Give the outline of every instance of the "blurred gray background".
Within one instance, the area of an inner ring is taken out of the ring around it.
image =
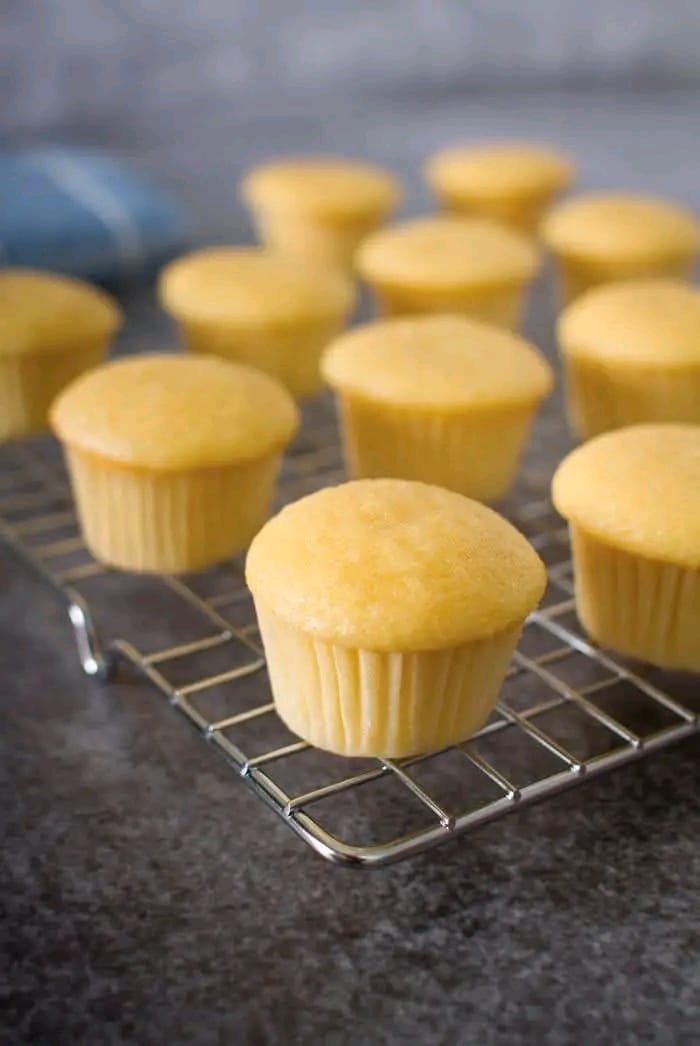
[[[249,236],[245,216],[232,197],[236,177],[248,163],[281,150],[328,150],[368,156],[400,168],[409,182],[408,208],[427,206],[416,168],[426,151],[448,142],[486,136],[515,135],[558,141],[578,156],[584,183],[656,189],[694,203],[700,179],[700,148],[696,145],[700,111],[700,3],[696,0],[315,0],[210,0],[198,4],[176,0],[8,0],[0,4],[0,79],[4,141],[62,141],[109,146],[148,169],[192,203],[205,239]]]

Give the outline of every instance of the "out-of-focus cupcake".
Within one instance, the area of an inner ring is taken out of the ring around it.
[[[700,247],[700,230],[694,215],[678,205],[654,197],[629,194],[589,193],[564,202],[552,209],[542,222],[540,234],[558,262],[561,295],[565,303],[596,284],[628,279],[658,277],[689,278]]]
[[[259,165],[247,173],[240,186],[240,195],[251,211],[260,241],[277,251],[297,257],[325,263],[333,263],[350,271],[354,253],[363,239],[388,219],[397,206],[401,196],[400,184],[392,174],[376,166],[341,158],[317,157],[282,158]]]
[[[267,517],[282,451],[298,427],[298,413],[288,392],[271,378],[252,368],[211,357],[144,355],[112,362],[92,370],[72,383],[56,400],[51,411],[52,428],[64,446],[85,543],[96,558],[110,565],[133,571],[178,572],[198,569],[215,563],[245,547]]]
[[[357,270],[374,291],[379,312],[389,315],[445,312],[462,313],[509,328],[518,328],[528,285],[537,273],[539,262],[538,252],[527,238],[495,222],[484,219],[438,217],[416,219],[376,233],[364,242],[357,255]]]
[[[586,292],[563,312],[558,322],[558,335],[564,365],[570,423],[575,433],[585,439],[607,430],[645,422],[687,422],[700,424],[700,291],[685,284],[667,280],[649,280],[608,284]]]
[[[344,326],[353,307],[355,292],[350,278],[334,269],[278,256],[271,252],[252,248],[217,247],[196,251],[171,263],[161,274],[159,288],[161,304],[178,321],[185,345],[190,351],[217,355],[255,366],[281,381],[296,397],[307,397],[317,392],[320,384],[319,358],[326,345]]]
[[[520,142],[496,142],[486,144],[449,148],[436,154],[428,160],[425,170],[426,179],[443,209],[453,214],[480,215],[497,220],[529,234],[535,234],[542,216],[557,196],[572,184],[574,174],[572,165],[568,158],[551,148]]]
[[[493,501],[506,493],[513,481],[534,413],[552,386],[552,370],[538,350],[512,333],[462,316],[437,315],[389,319],[362,327],[343,335],[330,346],[322,361],[323,376],[336,392],[348,471],[353,478],[391,476],[437,484],[482,501]]]
[[[528,542],[505,520],[485,506],[439,487],[399,480],[362,480],[322,490],[286,507],[263,528],[250,547],[245,574],[255,602],[277,711],[289,728],[314,745],[348,756],[406,756],[462,742],[482,726],[494,705],[525,616],[537,605],[545,585],[545,568]]]
[[[77,279],[37,270],[18,268],[0,270],[0,439],[24,436],[44,430],[48,423],[48,410],[53,399],[67,383],[83,371],[99,363],[105,354],[110,340],[121,325],[122,314],[115,302],[103,291]]]
[[[577,615],[594,640],[620,653],[665,668],[700,672],[700,426],[662,424],[634,426],[597,436],[571,453],[560,465],[553,479],[553,503],[569,522],[574,559]]]

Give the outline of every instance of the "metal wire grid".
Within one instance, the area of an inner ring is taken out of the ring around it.
[[[379,866],[418,852],[699,731],[698,712],[673,690],[688,684],[667,677],[662,686],[590,645],[578,630],[573,610],[571,566],[566,531],[551,509],[543,479],[527,482],[508,512],[548,562],[549,586],[542,608],[530,616],[493,716],[475,737],[458,747],[406,760],[347,760],[314,750],[287,732],[273,711],[254,615],[238,561],[191,579],[165,576],[147,581],[173,604],[161,617],[172,621],[175,634],[147,650],[148,643],[116,635],[103,643],[84,586],[117,578],[121,586],[127,582],[93,560],[82,543],[58,449],[48,439],[15,444],[0,455],[0,531],[5,540],[39,571],[65,601],[85,673],[106,679],[121,660],[146,676],[228,762],[262,800],[319,854],[335,862]],[[334,427],[327,416],[295,448],[282,469],[282,502],[343,478]],[[197,618],[198,629],[178,624],[178,606]],[[391,796],[379,796],[379,787],[394,785]],[[345,801],[345,813],[337,814],[338,801]]]

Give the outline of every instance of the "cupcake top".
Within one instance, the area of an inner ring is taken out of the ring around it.
[[[359,480],[324,489],[286,507],[263,527],[251,546],[246,563],[246,578],[255,598],[288,623],[323,639],[371,650],[423,650],[438,649],[494,634],[521,620],[535,607],[545,587],[545,568],[528,542],[504,519],[482,505],[440,487],[395,479]]]
[[[538,267],[538,252],[525,237],[490,220],[478,218],[433,217],[416,219],[376,233],[367,238],[359,249],[356,260],[359,273],[371,281],[442,288],[485,284],[518,282],[534,277]]]
[[[432,186],[453,196],[497,198],[515,195],[529,196],[560,191],[571,183],[573,175],[572,165],[566,157],[552,149],[532,144],[517,142],[495,142],[478,145],[449,148],[438,153],[426,164],[426,176]]]
[[[643,259],[694,253],[700,245],[700,234],[695,217],[688,211],[672,203],[650,196],[636,195],[591,193],[565,202],[553,209],[544,219],[540,230],[545,241],[553,250],[565,255],[593,257],[609,260],[632,257]]]
[[[291,397],[276,381],[255,369],[215,357],[150,354],[126,358],[97,367],[73,381],[53,403],[50,421],[55,434],[68,445],[116,464],[146,469],[174,471],[229,464],[274,452],[290,439],[298,427],[298,412]]]
[[[349,313],[354,301],[355,291],[349,278],[334,269],[283,257],[264,249],[227,247],[213,247],[193,252],[170,263],[161,274],[159,282],[159,297],[164,308],[180,318],[248,325],[280,327],[317,317],[342,317]]]
[[[660,279],[656,280],[639,280],[603,285],[586,292],[563,312],[558,322],[558,333],[561,346],[566,354],[586,359],[667,367],[681,367],[700,364],[700,291],[683,283]]]
[[[388,172],[373,165],[336,157],[311,156],[302,158],[280,158],[257,166],[246,175],[241,184],[241,196],[250,205],[285,211],[290,210],[343,218],[381,215],[389,213],[397,204],[401,195],[400,185],[396,178]]]
[[[322,359],[322,373],[331,386],[365,398],[405,407],[450,409],[537,402],[550,391],[553,381],[551,368],[538,350],[518,336],[485,323],[462,316],[434,315],[423,317],[396,318],[377,322],[356,329],[335,340]]]
[[[555,507],[567,519],[606,544],[646,558],[694,567],[700,566],[700,426],[673,424],[645,424],[618,430],[598,436],[576,449],[561,463],[554,476],[552,492]]]
[[[122,321],[122,313],[112,298],[100,289],[77,279],[43,271],[24,268],[8,268],[0,270],[0,357],[27,353],[60,351],[80,346],[84,339],[107,338],[116,332]]]

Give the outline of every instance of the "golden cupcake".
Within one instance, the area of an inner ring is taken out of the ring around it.
[[[581,296],[564,311],[559,320],[558,335],[564,365],[570,423],[575,433],[584,439],[608,430],[645,422],[686,422],[700,424],[700,291],[683,283],[660,279],[609,284],[592,289]]]
[[[294,261],[254,248],[217,247],[196,251],[173,262],[165,268],[160,277],[159,292],[162,305],[178,321],[185,347],[192,352],[213,354],[255,366],[281,381],[294,396],[301,398],[313,395],[320,387],[319,358],[326,345],[344,326],[353,307],[354,287],[344,274],[311,263]]]
[[[215,358],[152,354],[123,359],[96,368],[74,381],[56,400],[51,411],[51,426],[64,446],[85,543],[96,559],[128,571],[181,572],[210,566],[244,548],[267,517],[283,448],[298,427],[298,413],[286,390],[258,370]]]
[[[573,182],[573,167],[568,158],[551,148],[521,142],[495,142],[486,144],[445,149],[430,158],[425,168],[426,179],[444,210],[457,215],[479,215],[497,220],[529,234],[535,234],[543,214],[561,192]]]
[[[105,354],[110,340],[121,324],[121,312],[116,304],[106,293],[80,280],[43,271],[20,268],[0,269],[0,439],[24,436],[44,430],[47,426],[49,405],[61,389],[81,372],[99,363]]]
[[[519,325],[526,289],[536,274],[539,262],[537,251],[525,237],[497,223],[484,219],[439,217],[417,219],[379,232],[368,238],[357,253],[357,270],[374,291],[379,311],[387,315],[445,312],[462,313],[509,328],[515,328]]]
[[[650,196],[623,194],[591,193],[564,202],[551,210],[541,225],[541,236],[558,262],[561,293],[565,303],[594,285],[628,279],[663,277],[688,279],[700,248],[700,234],[696,219],[690,212],[670,202]]]
[[[512,333],[464,316],[438,315],[395,318],[370,324],[343,335],[330,346],[322,361],[323,377],[336,392],[348,473],[355,477],[396,477],[438,484],[483,502],[503,496],[512,484],[535,411],[552,386],[552,371],[542,355],[532,346]]]
[[[400,185],[392,174],[376,166],[340,158],[319,156],[302,158],[280,158],[255,167],[244,178],[240,187],[241,198],[250,209],[260,241],[276,251],[326,264],[330,262],[350,271],[354,253],[363,239],[386,221],[396,207],[401,197]]]
[[[545,569],[531,546],[509,523],[485,506],[438,487],[398,479],[357,481],[322,490],[290,505],[266,524],[254,540],[247,556],[246,577],[254,598],[277,711],[290,729],[312,744],[343,755],[402,757],[462,742],[482,726],[493,707],[523,622],[539,601],[545,586]]]
[[[622,654],[668,669],[700,671],[700,425],[652,424],[635,426],[600,435],[575,450],[561,463],[553,479],[553,498],[556,508],[569,522],[574,557],[577,612],[583,626],[595,641]]]

